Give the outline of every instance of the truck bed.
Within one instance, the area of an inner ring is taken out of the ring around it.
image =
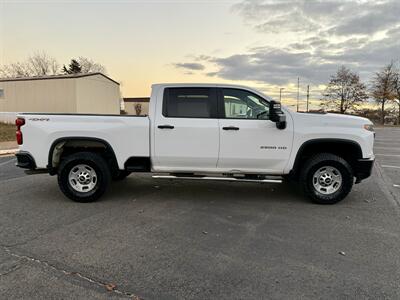
[[[150,157],[150,152],[149,141],[150,123],[149,118],[145,116],[110,115],[88,114],[23,113],[22,113],[17,116],[25,119],[25,125],[21,127],[23,138],[23,144],[18,147],[21,152],[29,149],[30,154],[34,157],[37,168],[46,168],[49,160],[49,152],[54,143],[63,139],[72,137],[76,138],[83,137],[89,137],[107,142],[114,150],[120,170],[124,168],[124,164],[128,158],[133,156],[140,157]]]

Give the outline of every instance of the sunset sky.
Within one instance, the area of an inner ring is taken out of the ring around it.
[[[368,82],[373,74],[392,60],[400,59],[400,1],[203,1],[199,0],[117,1],[84,0],[80,1],[18,1],[0,0],[0,65],[22,60],[37,51],[44,51],[53,56],[62,64],[68,63],[71,58],[81,56],[88,57],[104,65],[112,78],[121,82],[123,97],[149,96],[151,83],[160,82],[226,82],[243,84],[255,87],[274,97],[279,97],[279,88],[284,87],[283,102],[292,105],[296,96],[297,76],[301,79],[301,99],[305,100],[306,85],[310,83],[311,99],[318,99],[322,88],[339,66],[343,64],[360,73],[362,79]]]

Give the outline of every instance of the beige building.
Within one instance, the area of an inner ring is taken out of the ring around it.
[[[17,78],[10,78],[0,79],[0,113],[11,112],[38,112],[61,113],[86,113],[109,114],[120,114],[120,88],[119,83],[100,73],[90,73],[86,74],[62,75],[39,77]]]
[[[124,107],[125,112],[129,115],[148,115],[150,98],[123,98],[124,104],[125,109]]]

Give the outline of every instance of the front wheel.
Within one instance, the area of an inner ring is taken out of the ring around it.
[[[106,190],[110,182],[111,177],[109,168],[105,160],[98,154],[87,152],[79,152],[70,155],[63,159],[60,165],[58,173],[58,183],[61,190],[67,197],[76,202],[92,202],[97,200]]]
[[[311,198],[313,202],[320,204],[333,204],[338,202],[345,198],[349,193],[351,191],[354,179],[352,169],[346,160],[336,155],[328,153],[321,153],[307,160],[303,166],[300,176],[300,183],[303,190],[306,195]]]

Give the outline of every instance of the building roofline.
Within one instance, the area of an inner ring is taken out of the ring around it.
[[[126,102],[148,102],[150,101],[150,97],[130,97],[128,98],[123,98],[123,101]]]
[[[0,82],[22,81],[42,80],[61,79],[72,79],[86,77],[98,75],[100,75],[104,77],[112,82],[118,84],[116,85],[120,85],[118,82],[103,74],[104,73],[97,72],[93,72],[95,73],[89,73],[69,74],[52,75],[44,76],[24,77],[3,78],[0,78]]]

